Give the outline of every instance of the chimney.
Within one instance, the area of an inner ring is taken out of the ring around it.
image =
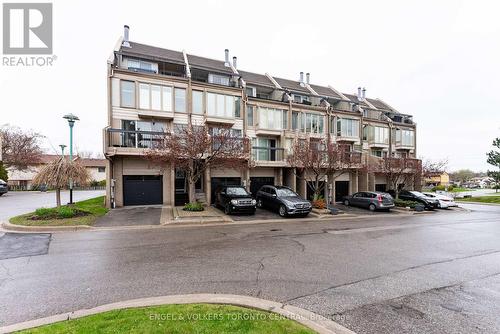
[[[362,100],[365,100],[366,90],[367,89],[363,87],[362,92]]]
[[[304,71],[303,73],[301,70],[300,75],[299,81],[301,86],[304,84]]]
[[[237,57],[235,56],[233,56],[233,66],[236,70],[237,66]]]
[[[229,49],[225,49],[225,66],[228,67],[230,66],[229,57]]]
[[[129,40],[129,29],[130,29],[128,25],[124,25],[124,34],[123,39],[122,46],[126,47],[130,47]]]
[[[306,83],[309,84],[310,82],[310,73],[306,73]]]
[[[360,87],[358,87],[358,90],[357,97],[360,102],[362,99],[362,88]]]

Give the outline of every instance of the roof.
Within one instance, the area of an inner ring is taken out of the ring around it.
[[[368,101],[374,106],[378,109],[381,109],[389,111],[396,111],[390,107],[390,106],[386,104],[382,101],[378,99],[367,98]]]
[[[135,54],[143,56],[170,60],[179,63],[184,63],[183,53],[182,52],[165,49],[147,45],[134,42],[129,42],[131,47],[121,47],[120,51],[125,54]]]
[[[358,103],[362,106],[370,108],[369,107],[364,101],[359,101],[357,97],[357,95],[352,94],[348,94],[344,93],[343,94],[352,101],[356,103]]]
[[[85,158],[78,158],[79,161],[83,166],[88,167],[105,167],[106,165],[106,159]]]
[[[208,69],[212,69],[217,71],[226,73],[231,74],[233,73],[231,67],[225,66],[225,62],[223,61],[208,58],[187,54],[188,61],[190,66],[199,67]]]
[[[271,80],[265,75],[239,70],[238,71],[239,73],[243,79],[246,83],[259,85],[271,87],[275,87]]]
[[[331,89],[328,87],[321,86],[317,85],[310,84],[309,86],[316,92],[320,95],[325,96],[333,97],[338,99],[342,99],[342,97],[336,93]]]
[[[311,94],[309,90],[305,87],[300,86],[300,82],[292,80],[274,77],[273,77],[280,86],[285,89],[285,88],[290,90],[291,91],[303,92],[307,94]]]

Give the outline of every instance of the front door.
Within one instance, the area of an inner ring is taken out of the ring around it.
[[[335,181],[335,198],[337,202],[341,202],[343,197],[348,195],[349,193],[349,181]]]
[[[187,182],[184,171],[183,171],[179,169],[175,169],[175,206],[182,206],[189,202],[189,198],[187,186]]]

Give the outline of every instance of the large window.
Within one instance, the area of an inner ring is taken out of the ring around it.
[[[214,93],[207,93],[207,112],[209,116],[221,117],[226,118],[235,118],[235,109],[236,103],[240,104],[240,99],[237,97],[229,95],[218,94]]]
[[[414,131],[412,130],[398,129],[396,131],[396,143],[400,144],[404,146],[414,146]]]
[[[176,88],[174,89],[175,101],[175,112],[186,112],[186,90],[181,88]]]
[[[276,161],[281,160],[281,155],[280,150],[275,149],[277,144],[275,139],[263,138],[258,138],[252,138],[252,159],[259,161]]]
[[[139,83],[139,109],[155,110],[172,111],[172,87],[168,87],[143,83]]]
[[[229,86],[229,76],[214,74],[210,73],[208,79],[209,83],[217,84],[222,85]]]
[[[124,107],[128,107],[135,108],[135,82],[129,81],[121,81],[121,106]]]
[[[254,107],[252,106],[247,106],[247,126],[253,126],[254,124]]]
[[[281,130],[285,129],[287,124],[286,119],[287,114],[285,110],[271,108],[267,108],[259,107],[258,112],[259,110],[259,128],[265,129],[276,130]]]
[[[302,132],[317,134],[320,134],[324,132],[324,116],[318,114],[306,113],[292,112],[292,130],[299,130]]]
[[[163,132],[164,128],[162,123],[144,121],[122,120],[122,129],[127,131],[122,134],[122,146],[127,147],[146,148],[150,148],[154,147],[154,144],[161,139],[161,136],[150,133],[142,133],[139,131],[156,132]]]
[[[127,67],[128,69],[140,72],[156,73],[155,67],[153,63],[137,60],[132,59],[128,59],[127,62]]]
[[[166,111],[173,111],[172,104],[173,106],[172,99],[172,95],[173,97],[172,91],[172,87],[162,87],[162,94],[163,110]]]
[[[359,120],[354,119],[340,118],[337,121],[337,136],[346,137],[359,137]]]
[[[370,127],[369,140],[370,140],[375,143],[382,144],[389,144],[389,128],[385,127],[384,127],[372,126],[374,127]]]
[[[197,91],[193,90],[192,95],[192,110],[193,114],[203,114],[203,92],[201,91]]]

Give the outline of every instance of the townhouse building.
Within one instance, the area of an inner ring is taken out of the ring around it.
[[[104,130],[104,153],[107,159],[107,205],[113,206],[152,204],[183,205],[187,200],[187,184],[182,170],[154,166],[143,158],[147,149],[153,147],[155,141],[166,132],[173,132],[189,124],[205,125],[214,129],[222,124],[231,126],[234,136],[250,138],[252,148],[252,165],[245,170],[209,169],[195,187],[198,200],[211,203],[215,188],[220,184],[241,184],[254,194],[263,184],[287,185],[306,198],[311,192],[305,181],[287,161],[294,140],[311,138],[330,140],[343,146],[353,166],[335,180],[326,178],[325,197],[331,200],[362,190],[386,190],[386,177],[370,170],[365,167],[385,157],[416,157],[416,126],[411,115],[402,114],[380,99],[366,98],[366,90],[359,88],[355,94],[345,94],[330,86],[316,85],[311,82],[309,73],[300,73],[298,80],[279,78],[269,73],[261,74],[238,69],[236,56],[231,59],[227,48],[218,60],[129,41],[129,28],[124,26],[124,36],[118,42],[108,60],[108,125]]]

